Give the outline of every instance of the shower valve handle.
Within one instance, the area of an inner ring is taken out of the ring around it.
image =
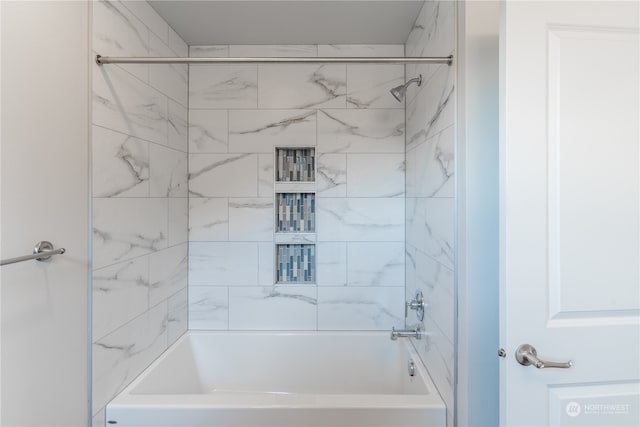
[[[416,311],[416,316],[421,322],[424,318],[424,313],[426,304],[425,304],[423,295],[421,290],[419,288],[416,292],[413,300],[405,303],[405,318],[408,317],[408,310],[410,309]]]

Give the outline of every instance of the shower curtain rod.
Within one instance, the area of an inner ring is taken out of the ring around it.
[[[336,63],[403,64],[442,64],[452,65],[453,56],[443,57],[281,57],[277,58],[271,57],[257,57],[253,58],[245,57],[191,57],[187,58],[173,57],[113,57],[96,55],[96,61],[98,65],[109,64],[184,64],[228,64],[251,63],[265,64],[274,63],[290,63],[294,64],[311,63]]]

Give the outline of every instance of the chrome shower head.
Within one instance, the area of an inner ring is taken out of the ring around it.
[[[404,84],[391,89],[390,92],[398,102],[402,102],[404,99],[406,94],[407,88],[411,83],[417,83],[417,86],[421,86],[422,80],[422,75],[419,76],[408,81]]]

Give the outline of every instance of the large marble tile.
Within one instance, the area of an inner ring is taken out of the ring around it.
[[[357,64],[359,65],[347,65],[347,108],[387,108],[404,110],[404,103],[399,102],[393,97],[389,91],[393,88],[402,84],[405,82],[405,69],[404,65],[383,65]]]
[[[406,236],[406,243],[424,252],[426,248],[425,235],[426,231],[425,222],[425,198],[407,198],[405,204],[406,214],[405,218]]]
[[[168,345],[172,344],[188,330],[188,290],[186,287],[171,296],[167,301],[168,307],[168,318],[167,331]]]
[[[316,45],[231,45],[229,48],[229,56],[232,57],[316,57],[318,49]]]
[[[412,53],[416,50],[419,41],[423,36],[427,29],[427,24],[431,17],[431,13],[436,2],[428,2],[424,1],[421,9],[405,42],[405,54],[412,57]]]
[[[229,207],[227,198],[189,198],[189,241],[227,241],[229,238]]]
[[[167,348],[167,303],[156,306],[112,333],[93,343],[92,349],[93,355],[92,369],[93,389],[92,396],[93,410],[94,414],[99,410],[147,367]]]
[[[330,45],[318,45],[318,56],[323,57],[400,57],[404,56],[404,44],[332,44]]]
[[[358,154],[347,154],[348,173],[347,186],[347,197],[402,197],[404,194],[405,180],[405,158],[404,154]]]
[[[415,150],[407,150],[405,157],[405,199],[414,198],[418,196],[417,191],[417,176],[419,172],[418,167],[418,162],[415,157],[416,155]]]
[[[246,286],[254,286],[258,284],[258,244],[245,242],[192,242],[189,249],[189,286],[229,286],[233,285]]]
[[[188,112],[187,108],[171,99],[168,99],[168,120],[167,125],[168,129],[167,134],[167,146],[174,149],[184,152],[187,152],[188,146],[188,124],[187,122]]]
[[[317,282],[318,286],[347,286],[347,242],[321,242],[317,244],[316,258],[317,266]]]
[[[316,111],[312,110],[230,110],[229,115],[229,152],[236,153],[273,153],[275,146],[294,146],[298,147],[315,146],[316,142]]]
[[[228,153],[228,110],[199,110],[191,109],[189,112],[189,151],[191,154],[198,153]]]
[[[418,204],[418,199],[414,197],[405,197],[405,241],[407,245],[416,248],[420,247],[423,248],[424,244],[422,237],[424,234],[424,204],[422,200]]]
[[[405,79],[408,80],[422,76],[422,83],[419,87],[417,84],[412,84],[408,86],[405,96],[405,106],[411,104],[414,100],[417,94],[427,85],[428,85],[440,68],[442,64],[407,64],[405,70]],[[450,65],[448,68],[452,68]]]
[[[164,94],[186,107],[188,102],[188,86],[189,80],[188,69],[188,65],[184,64],[153,64],[149,69],[149,84],[157,89]],[[153,57],[174,57],[175,53],[170,49],[168,45],[153,34],[150,34],[149,55]]]
[[[400,287],[318,287],[318,330],[389,330],[393,327],[404,327],[404,289]]]
[[[189,241],[188,240],[188,198],[172,198],[168,199],[169,208],[168,219],[168,240],[167,245],[172,246]]]
[[[137,316],[148,310],[149,282],[149,257],[143,256],[135,259],[96,270],[92,274],[92,338],[97,340],[130,321]]]
[[[273,152],[268,154],[258,154],[258,196],[263,197],[269,197],[273,196],[274,192],[275,171],[274,170],[274,156]]]
[[[194,154],[190,156],[189,169],[189,192],[191,196],[200,197],[256,197],[258,185],[258,154]]]
[[[168,44],[172,51],[179,57],[189,57],[189,47],[181,37],[169,26],[169,40]]]
[[[224,330],[228,329],[229,323],[229,296],[227,287],[197,286],[189,286],[189,329],[196,330]]]
[[[317,197],[345,197],[347,194],[347,155],[343,153],[331,154],[321,154],[316,157],[316,163],[317,167],[316,174],[316,191]]]
[[[94,197],[145,197],[149,195],[149,143],[131,136],[93,125],[92,130],[93,141],[92,146],[92,180]]]
[[[273,198],[230,198],[228,203],[229,209],[229,240],[234,241],[272,241],[274,229],[274,202]]]
[[[125,0],[121,2],[126,7],[142,21],[163,43],[168,44],[169,42],[169,27],[165,20],[151,7],[147,1],[131,0]]]
[[[323,110],[318,113],[318,153],[352,152],[367,153],[404,153],[404,111],[395,109],[359,109],[341,110],[333,109],[331,110]]]
[[[161,144],[167,144],[167,126],[168,116],[167,97],[121,68],[117,66],[99,66],[94,63],[93,68],[92,120],[94,124],[117,131]]]
[[[238,287],[229,289],[229,329],[234,330],[315,330],[317,325],[316,316],[317,295],[315,286],[277,286],[273,287]]]
[[[160,250],[167,247],[168,219],[168,199],[122,198],[94,198],[93,203],[93,263],[95,269]]]
[[[407,104],[406,113],[407,132],[406,139],[407,150],[415,145],[435,135],[453,124],[455,119],[455,93],[454,89],[455,70],[451,67],[443,64],[439,66],[434,75],[422,85],[414,99]]]
[[[406,47],[408,56],[448,56],[455,49],[455,11],[456,3],[449,1],[426,2],[417,21],[422,28],[415,27],[407,41]]]
[[[444,336],[428,313],[427,313],[422,323],[424,331],[422,340],[412,340],[422,360],[428,368],[431,377],[447,407],[452,407],[454,403],[454,366],[455,360],[453,343]],[[414,328],[418,322],[412,322],[407,319],[407,328]]]
[[[229,45],[190,45],[189,48],[189,57],[229,57]]]
[[[275,282],[274,269],[275,262],[274,245],[272,242],[260,242],[258,245],[259,256],[258,265],[258,274],[259,272],[258,283],[261,286],[273,286]]]
[[[332,108],[346,108],[346,65],[272,65],[259,65],[258,72],[259,83],[258,88],[258,108],[283,109]]]
[[[223,109],[246,108],[257,108],[258,85],[257,76],[257,65],[215,65],[191,65],[189,75],[189,109]]]
[[[453,124],[440,133],[417,145],[407,153],[407,159],[412,159],[412,163],[407,165],[407,183],[411,182],[411,188],[412,194],[418,197],[455,197],[455,181],[454,177],[455,167],[455,141],[454,128]]]
[[[414,295],[417,288],[416,281],[417,269],[416,252],[416,248],[409,244],[405,243],[405,293],[408,297]],[[410,299],[407,299],[408,302]]]
[[[347,274],[349,286],[404,286],[404,242],[348,242],[348,263]]]
[[[454,272],[431,258],[420,251],[416,251],[416,275],[415,286],[412,292],[407,286],[407,300],[412,299],[416,289],[422,290],[427,306],[426,310],[431,318],[446,338],[453,343],[454,339]],[[409,319],[416,320],[410,314]]]
[[[428,255],[450,269],[454,269],[454,249],[455,227],[455,198],[428,198],[424,200],[424,239],[425,245],[423,251]]]
[[[188,197],[187,178],[187,154],[183,152],[170,149],[151,143],[150,150],[150,197]]]
[[[161,302],[167,299],[172,295],[187,287],[188,261],[188,245],[185,243],[180,245],[174,246],[154,253],[149,256],[149,279],[150,283],[149,294],[149,305],[152,307]]]
[[[319,232],[318,241],[402,241],[404,234],[404,200],[397,198],[390,199],[386,198],[318,198],[317,203],[317,228]]]
[[[412,198],[407,200],[406,206],[407,210],[406,225],[407,229],[406,242],[450,269],[454,269],[454,248],[455,222],[455,198]]]
[[[149,30],[128,8],[124,7],[120,1],[93,1],[93,44],[92,48],[95,53],[104,56],[149,56]],[[123,64],[121,67],[145,82],[148,80],[149,64]]]

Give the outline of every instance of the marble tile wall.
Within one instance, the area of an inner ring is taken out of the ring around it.
[[[188,68],[183,65],[113,65],[102,67],[93,64],[92,135],[93,224],[92,363],[94,425],[104,425],[104,405],[131,381],[187,329],[188,220],[187,151]],[[188,46],[145,1],[100,1],[93,2],[93,50],[95,54],[121,56],[188,56]]]
[[[189,77],[189,328],[209,330],[276,329],[291,330],[383,330],[404,326],[404,237],[405,122],[404,105],[395,101],[388,90],[404,82],[405,73],[403,65],[191,65]],[[274,169],[275,147],[315,147],[316,175],[316,235],[279,243],[316,244],[316,284],[275,285],[275,236],[275,207]],[[190,46],[190,56],[404,56],[404,45],[318,45],[232,46]]]
[[[453,426],[454,400],[454,320],[454,273],[456,268],[454,259],[455,211],[455,116],[455,65],[406,65],[407,79],[423,74],[422,87],[409,86],[406,101],[406,238],[405,255],[407,300],[412,299],[417,288],[421,289],[428,305],[422,325],[426,333],[425,339],[413,341],[447,406],[447,426]],[[426,1],[406,42],[406,56],[447,56],[455,53],[455,1]],[[414,313],[410,312],[406,321],[408,327],[415,327],[418,323]]]

